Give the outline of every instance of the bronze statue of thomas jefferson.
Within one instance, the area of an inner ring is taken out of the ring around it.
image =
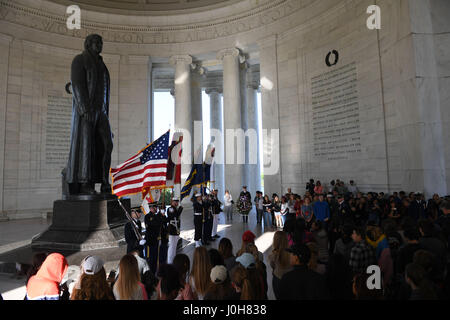
[[[70,152],[67,166],[65,170],[65,181],[68,185],[70,194],[86,194],[91,195],[96,194],[95,183],[101,183],[101,193],[111,194],[111,187],[109,181],[109,172],[111,161],[111,154],[113,146],[112,135],[108,118],[110,91],[110,78],[108,70],[100,55],[103,47],[102,37],[93,33],[85,39],[84,52],[74,58],[71,67],[71,80],[73,95],[72,126]]]

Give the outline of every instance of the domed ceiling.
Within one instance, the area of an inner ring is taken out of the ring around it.
[[[187,10],[191,12],[200,11],[226,6],[242,1],[243,0],[77,0],[73,1],[63,0],[50,0],[50,1],[65,5],[76,4],[83,8],[101,11],[119,10],[136,11],[178,11]]]

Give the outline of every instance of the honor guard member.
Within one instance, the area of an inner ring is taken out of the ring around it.
[[[194,234],[195,246],[197,247],[201,246],[201,242],[203,230],[203,223],[205,212],[204,204],[202,199],[202,195],[201,193],[197,193],[193,202],[194,215],[194,219],[195,235]]]
[[[202,241],[204,245],[209,245],[209,241],[214,241],[217,239],[211,237],[213,226],[213,217],[214,207],[213,194],[210,194],[204,197],[207,199],[204,202],[205,211],[203,229],[203,234]]]
[[[183,210],[183,206],[179,206],[179,198],[174,197],[170,206],[167,211],[167,217],[169,222],[168,227],[169,236],[168,251],[167,264],[171,264],[176,254],[177,246],[179,238],[180,232],[180,216]]]
[[[218,190],[216,189],[214,190],[213,191],[213,197],[212,201],[213,213],[212,235],[212,239],[216,239],[221,237],[217,234],[217,230],[219,221],[220,214],[222,211],[221,207],[222,203],[218,200]]]
[[[164,218],[158,211],[157,203],[156,202],[149,205],[150,212],[144,218],[146,230],[146,238],[148,249],[148,253],[147,257],[151,272],[156,275],[159,256],[160,255],[161,235],[164,221],[163,220]]]
[[[127,244],[127,254],[131,252],[136,249],[139,249],[139,253],[140,257],[143,257],[143,252],[145,243],[146,243],[142,236],[142,231],[143,233],[142,227],[140,219],[142,213],[138,210],[131,210],[131,215],[132,221],[127,222],[124,227],[124,232],[125,240]]]
[[[160,239],[159,258],[159,265],[165,264],[167,261],[168,250],[169,236],[169,220],[167,216],[165,207],[161,206],[159,210],[159,214],[162,222],[161,227]]]

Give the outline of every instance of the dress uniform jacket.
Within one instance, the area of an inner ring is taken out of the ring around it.
[[[124,231],[125,240],[127,244],[127,253],[129,253],[139,247],[141,247],[139,243],[141,239],[137,238],[132,225],[133,222],[129,221],[125,224]],[[139,220],[133,220],[135,221],[139,231],[139,234],[141,234],[141,228],[142,230],[141,224]]]
[[[169,206],[167,214],[167,218],[169,223],[168,225],[168,229],[169,235],[179,235],[180,233],[180,216],[183,210],[183,207],[179,207]]]

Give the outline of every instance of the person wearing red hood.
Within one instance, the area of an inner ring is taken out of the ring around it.
[[[68,269],[68,263],[64,256],[58,253],[51,253],[45,260],[36,275],[32,276],[29,280],[26,288],[27,292],[26,297],[27,300],[59,300],[61,291],[60,288],[60,284]]]
[[[237,252],[236,257],[237,257],[246,252],[246,247],[248,243],[256,244],[254,243],[256,236],[254,233],[249,230],[248,230],[244,232],[242,236],[242,244],[241,249]],[[263,254],[259,251],[258,252],[258,256],[261,262],[262,260],[263,262],[264,258]]]

